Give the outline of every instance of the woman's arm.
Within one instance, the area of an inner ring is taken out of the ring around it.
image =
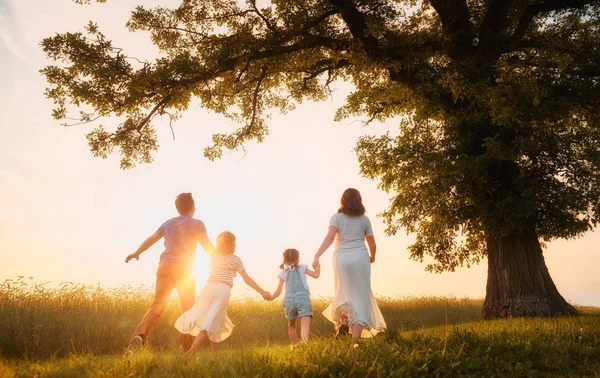
[[[273,300],[277,298],[281,293],[283,288],[283,285],[285,281],[283,279],[279,278],[279,284],[275,292],[271,295],[269,300]]]
[[[335,227],[330,225],[328,229],[328,232],[323,241],[319,249],[315,255],[314,260],[312,266],[315,270],[319,264],[319,259],[322,254],[332,245],[335,240],[335,236],[337,233],[338,229]]]
[[[271,294],[262,289],[247,273],[244,269],[243,271],[239,272],[245,283],[250,287],[262,295],[263,299],[268,300],[271,296]]]
[[[375,260],[376,252],[376,244],[375,239],[373,235],[369,235],[371,236],[366,236],[365,238],[369,247],[370,255],[370,261],[372,264]]]
[[[314,271],[309,269],[308,267],[306,270],[306,274],[316,279],[319,278],[320,274],[320,264],[318,264]]]

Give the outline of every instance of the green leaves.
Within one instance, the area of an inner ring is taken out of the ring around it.
[[[94,0],[72,0],[77,4],[92,4],[90,3]],[[107,1],[105,0],[95,0],[96,2],[100,3],[104,3]]]
[[[130,56],[107,40],[94,23],[88,23],[85,33],[63,33],[44,39],[42,49],[54,63],[42,70],[49,84],[45,95],[56,103],[52,115],[61,120],[75,119],[74,124],[95,122],[101,118],[120,118],[118,125],[109,120],[87,136],[93,155],[103,158],[118,150],[122,169],[152,161],[152,154],[158,147],[153,121],[159,115],[174,121],[187,109],[192,98],[197,97],[203,106],[241,125],[233,133],[216,133],[204,156],[214,161],[226,150],[242,149],[248,140],[262,141],[268,134],[268,118],[272,112],[287,113],[304,100],[321,101],[332,95],[331,85],[338,80],[350,81],[356,86],[334,118],[366,117],[365,124],[400,116],[399,136],[370,136],[359,139],[357,153],[363,175],[379,181],[380,188],[393,195],[389,209],[383,213],[390,235],[403,228],[418,235],[411,252],[414,259],[434,258],[430,270],[439,271],[475,263],[483,256],[486,236],[505,235],[533,228],[542,238],[575,237],[598,223],[600,207],[600,115],[600,1],[513,2],[509,9],[491,16],[495,2],[474,1],[457,4],[443,0],[432,2],[377,0],[274,0],[264,6],[252,0],[242,4],[235,0],[183,0],[177,8],[137,6],[126,26],[132,31],[148,31],[161,56],[151,61]]]
[[[388,135],[380,137],[364,137],[359,140],[357,150],[361,171],[366,177],[380,179],[380,188],[393,195],[390,206],[382,215],[388,227],[385,232],[393,236],[400,228],[417,233],[416,242],[410,247],[411,257],[422,262],[427,255],[433,257],[437,263],[428,265],[427,269],[432,271],[453,270],[458,266],[469,265],[478,262],[484,254],[485,246],[481,225],[474,220],[483,209],[478,209],[473,200],[473,188],[481,176],[477,162],[464,156],[458,156],[456,150],[458,145],[444,134],[444,127],[442,123],[429,120],[418,123],[408,120],[401,122],[400,135],[393,139]],[[449,155],[458,157],[453,161],[448,160]]]

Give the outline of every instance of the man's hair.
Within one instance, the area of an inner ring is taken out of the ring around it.
[[[179,214],[183,215],[187,214],[194,208],[195,204],[194,200],[191,193],[182,193],[177,196],[175,201],[175,205]]]

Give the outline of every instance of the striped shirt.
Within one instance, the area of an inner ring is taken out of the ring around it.
[[[225,254],[216,252],[211,255],[210,267],[211,265],[211,271],[208,282],[224,283],[231,287],[233,286],[233,280],[238,272],[241,272],[245,270],[242,262],[240,258],[233,254]]]
[[[364,241],[366,236],[372,236],[373,233],[370,221],[368,217],[364,215],[356,216],[351,216],[341,213],[337,213],[331,217],[329,225],[335,227],[338,231],[336,235],[336,239],[335,252],[359,249],[366,249]]]

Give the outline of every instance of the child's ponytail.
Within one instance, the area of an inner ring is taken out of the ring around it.
[[[299,264],[299,254],[298,250],[290,248],[291,249],[286,249],[283,253],[283,264],[280,265],[280,269],[283,270],[285,266],[286,265],[287,265],[295,269],[297,269]]]

